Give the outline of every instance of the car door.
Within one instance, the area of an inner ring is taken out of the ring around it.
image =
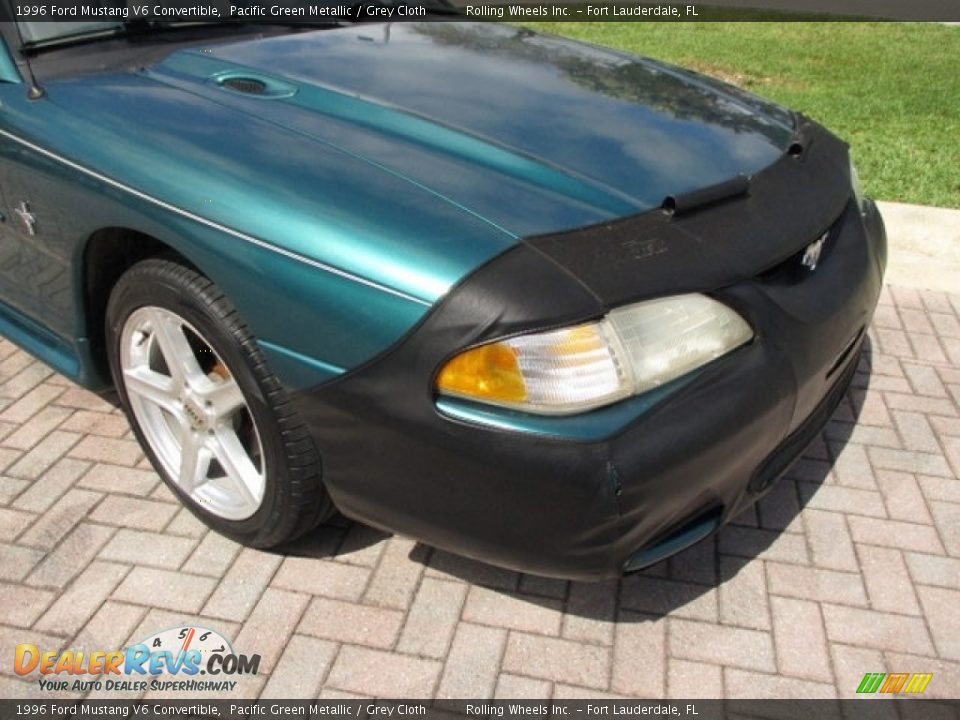
[[[66,310],[70,286],[70,277],[60,244],[63,238],[61,213],[57,209],[52,186],[34,169],[37,159],[29,149],[0,134],[0,245],[0,301],[23,314],[45,322]],[[0,84],[0,104],[6,107],[5,95],[23,91],[23,87]],[[6,127],[3,117],[4,107],[0,107],[0,131]]]
[[[12,125],[12,118],[44,112],[46,102],[28,99],[29,84],[23,82],[23,73],[16,60],[17,54],[11,51],[11,42],[15,42],[10,23],[1,23],[0,50],[0,302],[15,313],[48,326],[62,325],[65,318],[70,315],[71,277],[69,270],[69,249],[64,246],[67,215],[59,208],[54,180],[48,169],[49,161],[23,141],[23,132]]]

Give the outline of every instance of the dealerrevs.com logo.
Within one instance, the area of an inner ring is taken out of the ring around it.
[[[53,692],[62,691],[82,692],[93,691],[121,692],[138,691],[233,691],[238,681],[233,677],[257,674],[261,657],[257,654],[249,655],[236,653],[228,640],[216,631],[193,626],[183,626],[162,631],[122,650],[99,651],[72,650],[56,651],[43,649],[32,643],[18,644],[15,649],[14,672],[21,677],[36,673],[41,690]]]

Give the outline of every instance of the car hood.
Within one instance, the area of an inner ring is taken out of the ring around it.
[[[364,25],[180,51],[137,73],[61,80],[49,95],[70,117],[60,122],[87,142],[66,154],[89,154],[91,163],[132,186],[192,212],[376,280],[432,302],[469,271],[523,237],[592,224],[658,207],[666,195],[677,195],[768,167],[790,143],[794,120],[788,112],[729,87],[656,62],[496,24],[408,23],[396,25]],[[229,78],[259,80],[258,95],[230,88]]]
[[[726,180],[739,173],[750,174],[772,163],[789,144],[793,122],[788,113],[739,91],[663,64],[521,29],[482,23],[428,23],[366,26],[231,45],[210,51],[202,67],[180,57],[175,69],[198,78],[247,69],[295,86],[296,94],[283,103],[244,103],[245,109],[361,155],[434,190],[518,235],[576,226],[658,206],[667,194],[679,194]],[[207,94],[223,94],[207,84]]]

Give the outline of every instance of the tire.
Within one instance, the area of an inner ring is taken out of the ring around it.
[[[186,507],[208,526],[239,543],[260,548],[281,545],[312,529],[335,512],[322,482],[320,458],[312,440],[277,378],[270,372],[256,341],[230,302],[210,280],[192,269],[167,259],[149,259],[132,266],[113,287],[106,311],[106,339],[111,371],[120,400],[137,437],[161,477]]]

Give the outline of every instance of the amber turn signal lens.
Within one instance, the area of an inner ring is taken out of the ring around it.
[[[451,359],[439,372],[436,389],[442,393],[518,409],[546,413],[560,414],[596,406],[598,399],[609,401],[627,395],[629,390],[600,323],[588,323],[582,325],[515,337],[471,349]]]
[[[501,342],[477,347],[459,354],[444,365],[437,378],[436,384],[439,390],[443,392],[496,402],[507,403],[523,403],[527,398],[527,392],[514,349]]]

